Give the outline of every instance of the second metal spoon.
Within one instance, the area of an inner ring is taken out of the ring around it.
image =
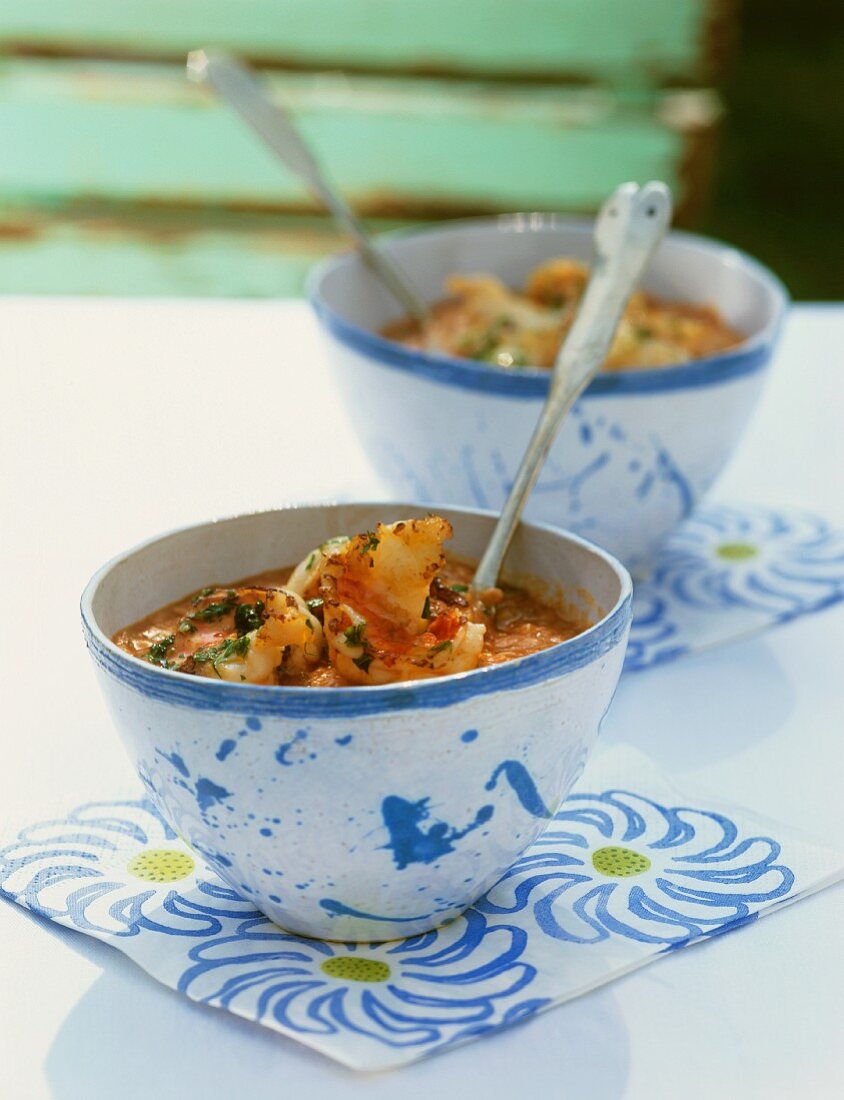
[[[427,306],[392,261],[376,248],[368,232],[337,190],[329,183],[309,149],[282,108],[270,100],[253,75],[242,63],[228,56],[197,50],[188,54],[187,69],[189,78],[198,83],[207,82],[252,128],[292,171],[296,173],[354,239],[363,259],[392,295],[419,325],[425,322]]]
[[[604,363],[626,303],[670,223],[672,204],[670,191],[663,182],[651,182],[640,188],[634,183],[623,183],[604,204],[596,219],[594,233],[595,261],[577,316],[554,364],[549,395],[498,521],[473,578],[473,588],[478,592],[496,585],[501,566],[525,506],[566,413]]]

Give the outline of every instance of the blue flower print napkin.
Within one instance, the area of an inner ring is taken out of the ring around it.
[[[686,653],[704,649],[826,607],[844,599],[844,532],[833,530],[822,520],[809,514],[747,506],[705,505],[695,512],[665,545],[648,580],[634,585],[633,618],[625,670],[639,670],[674,659]]]
[[[327,943],[287,934],[230,889],[171,831],[146,800],[84,804],[59,820],[30,825],[0,852],[0,893],[42,916],[111,944],[168,987],[266,1026],[361,1071],[395,1067],[522,1020],[689,945],[745,925],[844,877],[844,855],[806,842],[785,825],[763,822],[742,810],[726,810],[711,799],[690,799],[676,793],[646,758],[626,748],[614,748],[594,759],[546,832],[487,895],[448,927],[409,939],[378,945]]]

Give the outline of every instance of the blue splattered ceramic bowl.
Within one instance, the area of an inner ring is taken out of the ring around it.
[[[734,449],[757,400],[788,302],[783,286],[770,272],[738,250],[695,235],[674,232],[663,242],[644,280],[644,288],[664,298],[715,305],[731,325],[748,336],[735,350],[676,367],[608,373],[594,380],[565,422],[527,507],[526,517],[572,530],[607,548],[636,573],[646,574],[659,548],[713,482]],[[350,415],[387,487],[398,495],[500,509],[548,391],[549,372],[535,369],[514,370],[409,349],[376,334],[401,311],[353,253],[324,262],[311,276],[310,293]],[[453,273],[493,273],[512,286],[521,286],[532,269],[550,257],[566,255],[589,261],[592,224],[550,215],[513,215],[452,223],[383,238],[382,246],[410,274],[426,301],[442,298],[444,278]]]
[[[331,536],[426,513],[413,505],[352,504],[312,506],[252,514],[186,528],[145,543],[107,564],[91,580],[82,598],[83,628],[106,700],[151,798],[171,826],[233,886],[278,924],[296,933],[330,939],[383,940],[424,932],[456,916],[492,885],[540,833],[579,775],[618,682],[629,630],[631,585],[627,571],[608,554],[573,535],[523,524],[508,559],[508,576],[536,578],[551,594],[560,592],[594,624],[575,639],[515,661],[443,679],[368,688],[302,688],[255,686],[186,676],[135,659],[109,641],[114,631],[212,580],[224,582],[296,561]],[[454,524],[453,553],[479,557],[494,519],[477,510],[437,509]]]

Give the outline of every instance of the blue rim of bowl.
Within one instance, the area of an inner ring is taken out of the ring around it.
[[[324,302],[320,290],[321,281],[336,267],[354,260],[354,254],[348,252],[326,258],[309,273],[306,289],[309,301],[321,324],[340,343],[367,358],[432,381],[467,390],[524,399],[544,398],[549,391],[550,371],[528,367],[516,371],[476,361],[414,350],[343,319]],[[642,395],[718,385],[754,373],[767,365],[790,299],[784,284],[764,265],[739,249],[718,240],[674,229],[668,239],[686,241],[708,251],[730,253],[774,294],[779,303],[769,324],[731,351],[671,367],[602,373],[587,387],[582,397]],[[502,231],[540,231],[544,228],[587,228],[589,221],[550,214],[516,214],[487,218],[461,219],[430,227],[402,229],[380,235],[387,240],[447,232],[451,228],[485,225],[501,227]]]
[[[599,547],[571,533],[546,524],[532,523],[525,525],[581,546],[608,564],[619,580],[621,591],[615,606],[586,631],[560,644],[519,659],[437,679],[378,686],[317,688],[240,684],[190,676],[144,662],[121,649],[98,628],[91,605],[100,583],[116,566],[151,545],[190,530],[244,518],[253,512],[181,527],[146,540],[110,560],[93,575],[82,594],[80,608],[85,641],[95,663],[109,676],[153,701],[199,710],[230,713],[246,717],[280,717],[296,719],[353,718],[413,710],[439,709],[493,693],[522,689],[559,677],[597,661],[623,640],[631,619],[632,582],[628,572],[618,560]],[[352,502],[299,505],[266,511],[275,513],[308,508],[353,504],[365,507],[396,507],[396,502]],[[469,515],[495,517],[492,511],[426,503],[425,510],[444,508]]]

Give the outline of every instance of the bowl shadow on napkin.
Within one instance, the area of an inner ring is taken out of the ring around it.
[[[686,654],[675,662],[623,676],[601,732],[602,748],[617,742],[628,742],[660,763],[667,771],[693,769],[726,760],[773,736],[787,720],[795,705],[795,696],[786,672],[763,637],[749,637],[707,650]]]

